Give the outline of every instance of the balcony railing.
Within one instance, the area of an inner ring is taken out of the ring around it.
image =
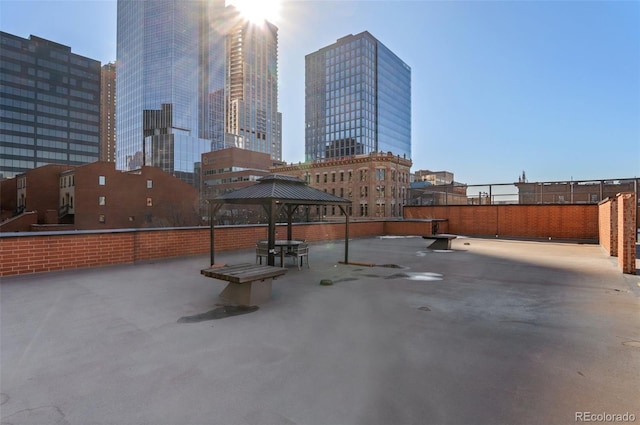
[[[69,214],[70,212],[70,205],[67,204],[60,207],[59,206],[58,215],[60,218],[65,216]]]

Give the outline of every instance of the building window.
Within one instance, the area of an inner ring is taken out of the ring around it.
[[[99,175],[99,185],[104,186],[106,183],[106,177],[101,175],[100,177]]]
[[[151,189],[153,186],[153,181],[149,179],[148,181],[147,179],[147,189]]]
[[[98,218],[99,223],[105,223],[106,221],[105,216],[104,214],[100,214]]]
[[[323,179],[324,183],[327,183],[328,180],[327,173],[324,173],[323,175]]]
[[[344,180],[344,172],[340,172],[340,181],[343,182]]]
[[[102,206],[106,205],[106,198],[103,196],[99,196],[99,205]]]
[[[316,174],[316,183],[319,183],[320,181],[320,175],[318,174]]]
[[[152,198],[148,197],[146,200],[146,204],[148,207],[152,207],[153,205]]]
[[[334,173],[332,173],[332,182],[336,182],[336,174]]]

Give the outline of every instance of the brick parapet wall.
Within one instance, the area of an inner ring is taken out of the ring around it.
[[[0,276],[126,263],[178,256],[205,254],[209,252],[210,243],[208,226],[187,228],[153,229],[132,229],[109,231],[52,232],[10,234],[0,234]],[[356,221],[350,223],[350,238],[368,237],[382,235],[422,235],[431,233],[431,223],[424,219],[447,219],[439,224],[438,233],[454,233],[464,235],[536,238],[547,238],[583,240],[597,240],[599,236],[599,205],[483,205],[478,206],[435,206],[405,207],[405,220],[388,220]],[[258,239],[267,239],[267,225],[247,225],[243,226],[224,226],[215,228],[215,252],[253,248]],[[310,242],[344,239],[344,221],[319,223],[296,223],[292,226],[293,238],[306,240]],[[282,239],[287,237],[287,228],[284,223],[276,226],[277,238]]]
[[[617,210],[618,244],[618,263],[623,273],[632,274],[636,274],[636,202],[634,193],[622,193],[617,195]]]
[[[133,258],[133,233],[101,233],[95,234],[32,235],[21,237],[12,237],[0,238],[0,276],[54,271],[77,268],[99,266],[131,262]]]
[[[448,233],[476,236],[491,236],[523,238],[546,238],[597,241],[598,237],[598,205],[592,204],[585,205],[462,205],[440,206],[406,206],[404,209],[405,219],[447,219]]]
[[[103,231],[51,232],[5,234],[0,237],[0,276],[6,276],[126,263],[172,257],[205,254],[210,250],[210,229],[206,227],[191,227],[193,228],[134,229]],[[267,239],[267,225],[262,225],[215,227],[214,239],[216,252],[254,248],[257,239]],[[311,242],[340,239],[344,239],[345,225],[343,221],[333,223],[301,223],[292,225],[293,238],[304,239]],[[384,234],[385,221],[350,222],[350,238],[366,237]],[[287,226],[283,224],[277,226],[277,238],[286,238]]]
[[[0,224],[0,232],[14,232],[23,230],[25,228],[29,228],[30,225],[36,224],[38,219],[38,215],[36,211],[28,211],[30,212],[25,212],[15,217],[7,219]]]
[[[610,256],[617,256],[618,248],[618,227],[617,198],[607,198],[600,203],[598,208],[599,212],[599,244],[608,252]]]

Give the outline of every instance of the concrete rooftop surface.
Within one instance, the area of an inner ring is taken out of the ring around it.
[[[568,424],[598,415],[633,415],[640,424],[640,276],[621,274],[616,261],[598,245],[461,238],[454,239],[451,251],[427,250],[427,240],[417,237],[351,239],[349,260],[363,264],[343,265],[344,240],[310,244],[310,268],[299,270],[289,261],[286,275],[274,280],[271,300],[250,313],[225,317],[218,296],[227,283],[200,275],[200,269],[208,267],[209,255],[99,268],[3,278],[0,286],[1,352],[0,414],[2,424],[185,424]],[[255,252],[246,250],[216,254],[216,263],[255,263]],[[318,285],[323,278],[333,280],[333,286]]]

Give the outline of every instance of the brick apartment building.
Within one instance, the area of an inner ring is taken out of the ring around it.
[[[375,153],[359,155],[320,162],[292,164],[271,168],[271,172],[295,176],[307,182],[310,186],[352,201],[350,216],[357,218],[383,218],[402,217],[402,210],[407,201],[410,182],[410,168],[412,164],[411,160],[395,156],[391,153]],[[323,211],[315,211],[327,218],[336,218],[340,216],[340,210],[335,207],[323,207]]]
[[[260,178],[271,173],[270,167],[285,165],[286,163],[271,158],[270,154],[261,152],[232,147],[202,154],[201,173],[201,195],[203,199],[209,199],[240,188],[253,184]]]
[[[191,226],[200,224],[197,189],[155,167],[144,167],[134,172],[122,172],[115,169],[115,163],[101,161],[81,166],[49,165],[30,170],[11,179],[2,182],[2,209],[5,216],[37,210],[37,224],[79,230],[157,227]],[[13,218],[0,222],[0,231],[14,231],[43,230],[42,227],[28,225],[18,228],[11,223]]]
[[[287,163],[272,159],[271,154],[233,147],[202,154],[201,169],[201,210],[205,216],[207,209],[206,200],[253,184],[261,177],[271,174],[270,167],[282,165]],[[223,206],[218,214],[218,224],[242,224],[262,222],[264,214],[261,207],[253,205],[239,206]]]

